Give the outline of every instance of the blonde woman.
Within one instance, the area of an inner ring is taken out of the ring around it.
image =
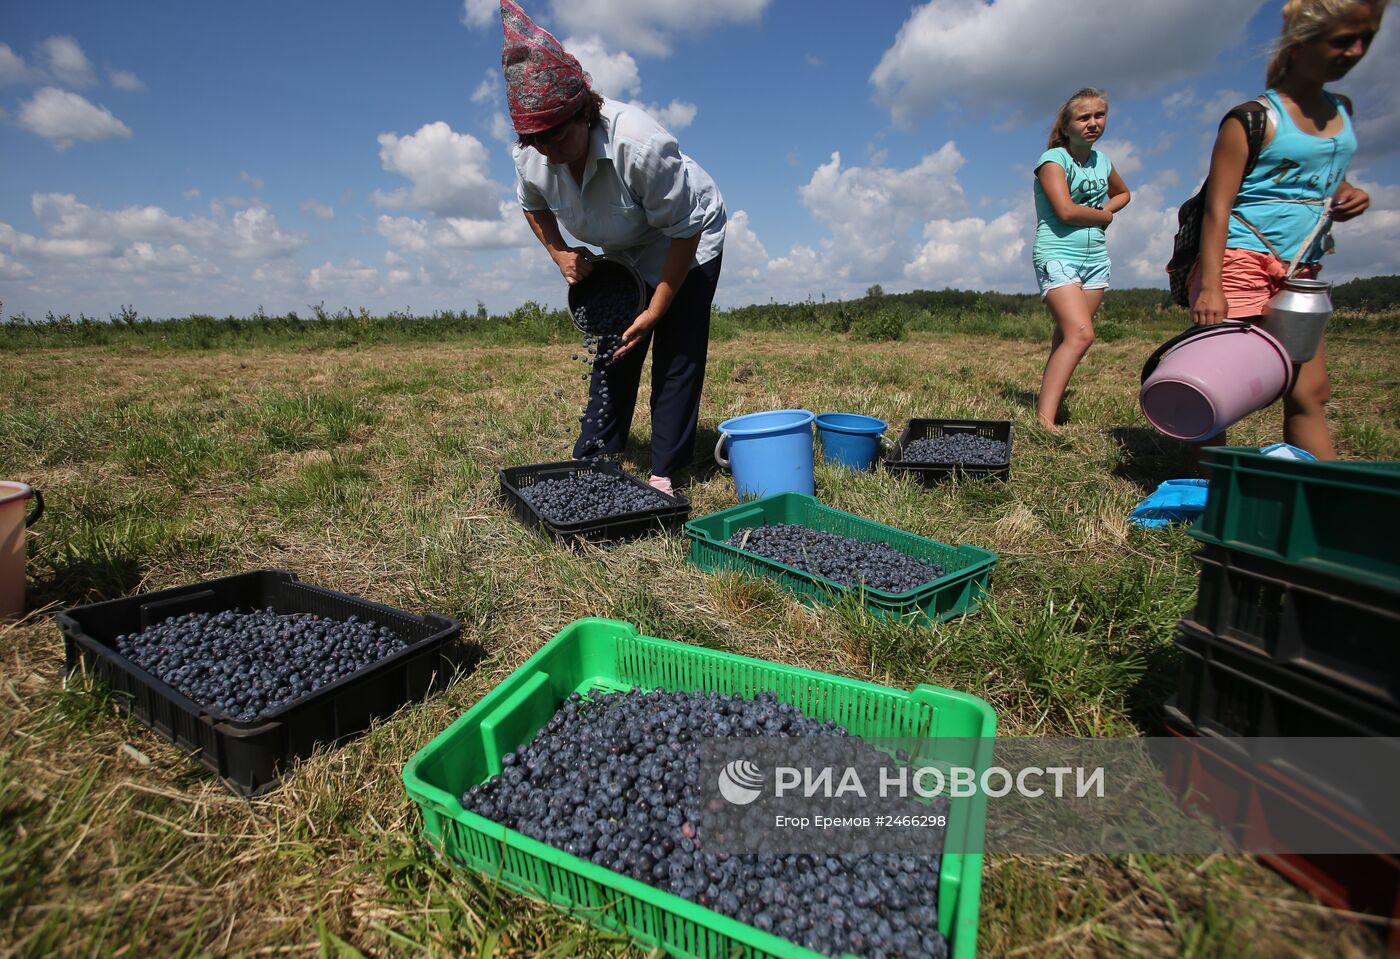
[[[1212,154],[1201,233],[1200,256],[1191,278],[1192,322],[1201,326],[1226,320],[1258,318],[1271,297],[1280,289],[1290,261],[1302,263],[1294,275],[1316,276],[1331,223],[1351,220],[1369,208],[1369,195],[1347,182],[1346,173],[1357,144],[1350,116],[1351,101],[1324,88],[1341,79],[1365,56],[1379,28],[1387,0],[1289,0],[1283,8],[1283,30],[1268,66],[1266,90],[1259,99],[1268,114],[1262,148],[1252,172],[1243,175],[1249,149],[1243,122],[1222,121]],[[1322,459],[1336,458],[1325,415],[1330,389],[1323,345],[1315,356],[1299,368],[1296,383],[1284,401],[1284,440]]]

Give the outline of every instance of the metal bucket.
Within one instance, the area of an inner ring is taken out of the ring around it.
[[[9,481],[0,481],[0,619],[16,617],[23,613],[25,593],[25,530],[39,518],[44,508],[41,492],[26,484]],[[31,499],[35,501],[34,510],[26,515],[27,502]]]
[[[1318,280],[1291,277],[1286,280],[1283,288],[1273,296],[1263,311],[1259,325],[1282,344],[1295,364],[1305,363],[1314,357],[1323,336],[1326,325],[1332,313],[1332,306],[1329,293],[1330,283]]]
[[[568,307],[571,319],[580,331],[588,335],[620,334],[630,323],[625,324],[619,329],[594,328],[594,324],[583,321],[579,314],[579,308],[588,305],[592,297],[606,284],[619,286],[627,289],[629,303],[631,287],[636,288],[636,304],[632,319],[644,311],[647,304],[647,286],[641,275],[631,263],[620,258],[606,255],[591,259],[591,269],[587,277],[569,286],[568,293]]]

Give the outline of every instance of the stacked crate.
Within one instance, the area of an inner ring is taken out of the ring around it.
[[[1308,824],[1338,837],[1338,847],[1377,848],[1377,811],[1344,784],[1356,774],[1320,757],[1304,763],[1272,754],[1269,737],[1377,737],[1375,754],[1382,755],[1400,733],[1400,463],[1316,462],[1268,457],[1253,449],[1216,448],[1205,453],[1211,476],[1207,509],[1190,534],[1204,545],[1196,557],[1202,573],[1195,610],[1180,622],[1177,643],[1185,658],[1179,692],[1167,711],[1170,731],[1212,747],[1198,750],[1179,784],[1207,796],[1209,812],[1257,837],[1292,816],[1312,817]],[[1275,854],[1261,858],[1332,907],[1400,917],[1400,856]],[[1400,923],[1391,926],[1390,946],[1400,951]]]

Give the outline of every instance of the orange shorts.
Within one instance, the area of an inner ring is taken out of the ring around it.
[[[1271,254],[1244,249],[1226,248],[1222,265],[1222,289],[1227,301],[1227,318],[1234,319],[1261,316],[1268,301],[1282,288],[1288,266]],[[1193,305],[1200,292],[1199,259],[1189,275],[1189,297]],[[1296,277],[1313,278],[1320,271],[1320,264],[1301,265],[1295,273]]]

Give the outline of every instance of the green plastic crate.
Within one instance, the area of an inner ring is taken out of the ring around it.
[[[1199,541],[1400,591],[1400,462],[1316,462],[1268,457],[1251,448],[1217,448],[1205,449],[1204,460],[1211,472],[1206,510],[1188,533]]]
[[[687,959],[819,959],[821,954],[523,835],[462,808],[458,796],[500,772],[502,756],[532,739],[570,694],[659,688],[668,691],[713,691],[750,697],[766,690],[819,721],[836,720],[856,736],[955,739],[960,749],[985,743],[966,763],[980,770],[989,765],[996,717],[988,703],[971,695],[921,684],[910,692],[641,635],[633,625],[595,617],[570,624],[408,762],[402,774],[409,797],[422,808],[424,844],[453,864],[478,871],[513,889],[577,914],[599,927]],[[982,854],[948,853],[942,856],[938,894],[939,929],[948,939],[953,959],[975,957],[981,881]],[[947,846],[975,849],[985,831],[985,797],[950,799]]]
[[[993,552],[969,545],[951,546],[821,504],[812,496],[785,492],[746,503],[687,522],[685,529],[691,540],[689,562],[707,572],[734,570],[769,577],[806,601],[832,604],[849,594],[857,594],[867,608],[881,617],[936,622],[976,610],[998,558]],[[864,541],[884,543],[909,556],[940,564],[946,572],[939,579],[905,592],[893,593],[875,589],[850,587],[740,549],[725,542],[744,528],[776,524],[793,524]]]

